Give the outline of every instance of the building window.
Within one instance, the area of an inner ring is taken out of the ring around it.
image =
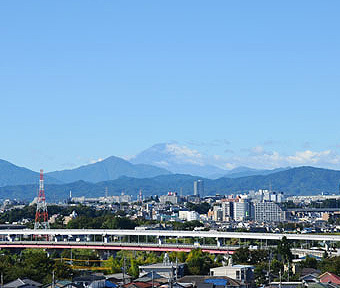
[[[238,279],[239,281],[240,277],[240,271],[236,271],[236,279]]]

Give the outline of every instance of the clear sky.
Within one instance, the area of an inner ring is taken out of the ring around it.
[[[108,1],[65,0],[47,1],[6,0],[0,3],[0,158],[36,170],[43,167],[47,170],[70,168],[112,155],[121,156],[133,155],[156,143],[176,141],[181,145],[224,160],[226,167],[238,164],[248,164],[253,167],[269,167],[309,164],[340,169],[340,52],[340,1],[287,0],[283,1],[197,1],[158,1]]]

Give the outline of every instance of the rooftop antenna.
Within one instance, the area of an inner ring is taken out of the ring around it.
[[[44,188],[44,184],[43,171],[41,168],[40,173],[39,190],[37,202],[37,206],[35,218],[35,222],[34,229],[49,229],[48,216],[46,201],[45,193]]]

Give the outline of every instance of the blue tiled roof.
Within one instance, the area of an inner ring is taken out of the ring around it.
[[[213,278],[211,279],[205,279],[204,282],[207,283],[211,283],[215,285],[215,286],[219,285],[217,286],[226,286],[228,284],[228,280],[226,279]]]

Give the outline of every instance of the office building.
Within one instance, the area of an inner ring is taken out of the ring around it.
[[[196,180],[198,181],[194,181],[194,195],[197,196],[202,197],[204,194],[204,184],[203,180]]]
[[[233,205],[234,220],[237,221],[243,221],[249,218],[250,216],[250,204],[248,200],[246,199],[239,199],[239,201],[238,202],[234,202]]]

